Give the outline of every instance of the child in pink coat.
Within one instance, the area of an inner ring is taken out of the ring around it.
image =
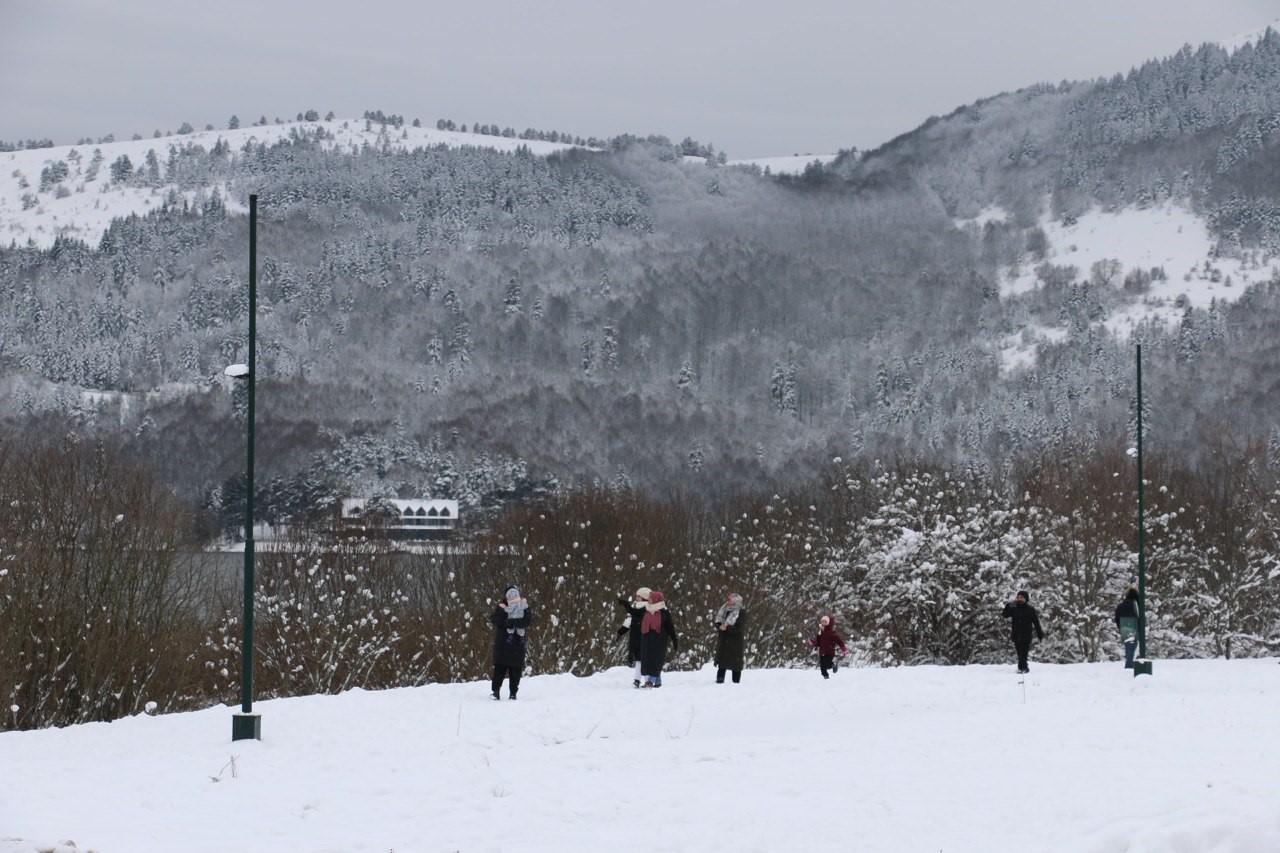
[[[829,678],[829,672],[833,673],[838,670],[838,665],[835,659],[835,651],[838,646],[841,656],[847,653],[847,649],[843,640],[834,630],[834,621],[831,616],[823,615],[819,621],[819,630],[817,634],[807,640],[809,645],[817,648],[819,652],[819,660],[821,672],[824,679]]]

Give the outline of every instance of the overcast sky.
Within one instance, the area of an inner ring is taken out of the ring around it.
[[[60,145],[112,133],[119,137],[173,130],[183,123],[224,127],[229,117],[286,119],[311,108],[349,118],[375,108],[433,125],[437,118],[607,137],[624,132],[696,138],[738,158],[874,147],[926,120],[982,97],[1040,82],[1105,77],[1174,52],[1183,44],[1227,40],[1280,20],[1280,0],[835,0],[680,2],[665,0],[415,0],[201,0],[0,0],[0,141],[47,137]]]

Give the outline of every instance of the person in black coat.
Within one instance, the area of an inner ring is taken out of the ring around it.
[[[741,595],[735,593],[729,595],[727,601],[717,612],[714,622],[718,634],[715,661],[717,668],[716,683],[723,683],[726,671],[732,671],[732,681],[739,684],[744,663],[744,638],[743,633],[746,622],[746,612],[742,609],[743,600]]]
[[[625,616],[623,624],[618,631],[618,635],[627,637],[628,665],[633,668],[633,687],[637,688],[641,687],[641,667],[640,663],[641,629],[646,606],[649,602],[650,588],[640,587],[635,594],[634,600],[629,601],[621,596],[617,601],[619,606],[623,609]]]
[[[1140,620],[1140,600],[1138,590],[1132,586],[1127,589],[1125,597],[1115,609],[1115,623],[1121,637],[1125,651],[1125,669],[1134,669],[1134,658],[1139,642]]]
[[[678,651],[678,641],[671,615],[666,606],[663,594],[656,590],[650,592],[650,597],[641,626],[641,647],[640,651],[641,669],[644,679],[643,688],[661,688],[661,673],[666,660],[668,640],[674,653]]]
[[[526,633],[531,621],[531,610],[517,588],[513,586],[506,590],[503,600],[499,601],[490,619],[495,631],[493,662],[492,699],[499,700],[504,677],[508,678],[510,699],[516,699],[525,661]]]
[[[1044,636],[1036,611],[1029,603],[1029,595],[1027,591],[1018,591],[1014,602],[1007,603],[1002,612],[1003,617],[1011,620],[1011,634],[1018,657],[1018,673],[1029,673],[1027,660],[1031,643],[1033,632],[1039,640],[1043,640]]]

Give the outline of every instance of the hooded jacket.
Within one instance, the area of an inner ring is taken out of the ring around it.
[[[1130,642],[1137,640],[1139,631],[1140,603],[1138,591],[1134,589],[1130,589],[1123,600],[1117,607],[1115,613],[1115,623],[1123,641]]]
[[[1037,611],[1026,601],[1016,601],[1006,604],[1002,612],[1003,617],[1011,620],[1011,635],[1014,642],[1030,642],[1033,632],[1039,640],[1043,640],[1044,634],[1039,621]]]
[[[844,641],[836,632],[834,628],[834,617],[828,617],[828,623],[820,628],[819,632],[808,640],[809,644],[817,647],[820,656],[826,657],[833,656],[837,645],[842,653],[847,651]]]

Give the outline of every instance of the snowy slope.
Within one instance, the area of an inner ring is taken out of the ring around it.
[[[154,150],[162,166],[168,159],[169,146],[198,145],[209,151],[221,138],[235,151],[251,140],[271,144],[288,137],[291,130],[310,130],[321,125],[334,137],[328,144],[339,150],[357,149],[365,144],[407,149],[443,144],[456,147],[470,146],[512,152],[522,145],[540,156],[575,146],[565,144],[414,127],[390,128],[384,138],[377,123],[368,131],[364,119],[300,122],[199,132],[182,135],[79,146],[67,146],[0,153],[0,245],[33,243],[47,249],[59,234],[96,244],[113,218],[145,213],[162,205],[171,187],[137,188],[112,186],[109,165],[122,155],[127,155],[135,168],[144,164],[148,151]],[[42,169],[57,161],[67,161],[71,174],[61,183],[70,194],[58,199],[56,190],[38,192]],[[94,149],[100,149],[104,160],[95,179],[85,180]],[[24,206],[23,195],[35,197],[35,206]],[[67,158],[79,158],[78,166]]]
[[[1280,694],[1280,665],[1271,660],[1155,661],[1153,676],[1133,679],[1118,663],[1040,666],[1020,685],[1011,665],[843,670],[827,682],[814,670],[746,671],[741,684],[715,685],[711,670],[669,673],[661,691],[634,691],[623,668],[591,677],[537,676],[525,679],[519,702],[492,702],[482,682],[262,702],[263,741],[231,743],[231,708],[42,731],[0,734],[0,763],[8,783],[0,799],[0,852],[33,853],[64,841],[102,853],[162,851],[597,851],[645,846],[665,852],[835,850],[967,853],[1152,853],[1171,850],[1252,853],[1280,850],[1280,738],[1273,717]]]
[[[1118,261],[1121,271],[1113,283],[1118,288],[1130,270],[1162,267],[1168,279],[1153,281],[1147,294],[1106,318],[1107,327],[1124,336],[1143,318],[1155,317],[1173,325],[1181,319],[1186,307],[1207,308],[1213,300],[1229,302],[1240,297],[1248,286],[1280,276],[1280,259],[1263,258],[1252,252],[1247,259],[1212,257],[1213,239],[1204,220],[1179,205],[1168,203],[1159,207],[1131,208],[1109,212],[1095,209],[1083,215],[1071,226],[1047,218],[1040,224],[1050,245],[1045,260],[1052,265],[1076,267],[1076,281],[1088,280],[1094,263],[1107,260]],[[1038,328],[1012,336],[1004,342],[1003,359],[1006,368],[1033,361],[1036,342],[1061,338],[1063,330]],[[1001,285],[1002,295],[1025,293],[1038,285],[1034,265],[1028,262],[1006,270]],[[958,227],[979,230],[988,222],[1005,220],[1008,214],[998,208],[988,208],[972,219],[957,221]]]

